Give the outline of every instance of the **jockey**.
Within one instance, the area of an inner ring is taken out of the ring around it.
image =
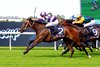
[[[94,36],[98,37],[97,36],[97,32],[96,31],[98,30],[93,31],[94,28],[92,26],[96,23],[94,19],[93,18],[88,16],[86,17],[84,17],[80,15],[79,14],[76,18],[76,20],[71,23],[74,24],[80,24],[88,30],[88,32],[94,34]]]
[[[52,13],[47,13],[43,11],[43,12],[40,13],[41,18],[37,21],[47,22],[45,23],[47,23],[45,27],[50,28],[53,32],[54,33],[58,31],[53,28],[56,27],[58,24],[59,23],[57,17],[52,15]]]
[[[91,10],[95,10],[99,8],[98,1],[99,0],[92,0],[92,3],[93,7],[92,5]]]

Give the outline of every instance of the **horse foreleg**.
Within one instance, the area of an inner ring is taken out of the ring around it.
[[[27,51],[32,42],[34,42],[34,40],[31,40],[29,43],[29,44],[26,49]],[[28,52],[23,52],[25,54]]]
[[[90,46],[88,46],[91,52],[93,52],[92,47]]]
[[[29,44],[26,49],[28,49],[31,43],[35,41],[33,40],[32,39],[29,43]]]
[[[88,43],[87,45],[91,52],[93,52],[92,48]]]
[[[69,50],[69,48],[68,48],[64,50],[61,55],[62,55],[66,54]]]
[[[32,40],[30,41],[28,47],[33,41],[35,40]]]
[[[93,52],[92,47],[86,42],[83,43],[86,44],[87,48],[88,47],[91,52]]]
[[[88,58],[92,58],[91,57],[87,51],[84,46],[82,48],[85,52],[88,57]]]
[[[41,37],[37,37],[35,40],[31,41],[30,42],[28,46],[27,47],[25,52],[23,52],[24,56],[26,54],[34,47],[39,43],[42,41],[42,37],[40,36]]]
[[[70,49],[71,53],[70,58],[71,58],[74,52],[74,48],[69,44],[67,44],[67,47]]]

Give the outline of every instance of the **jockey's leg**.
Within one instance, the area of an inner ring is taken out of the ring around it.
[[[46,27],[55,26],[57,26],[59,22],[58,21],[57,19],[55,22],[50,22],[46,24]]]
[[[89,34],[92,34],[93,33],[91,29],[89,28],[91,27],[85,27]]]
[[[50,22],[46,24],[46,27],[51,29],[52,31],[52,33],[57,33],[57,28],[56,27],[58,24],[59,23],[57,19],[55,22]]]
[[[100,37],[98,35],[98,31],[92,26],[90,27],[86,27],[86,29],[87,29],[89,33],[88,37],[92,36],[92,37],[96,38]],[[87,37],[87,39],[88,39],[88,38]]]
[[[95,23],[96,24],[95,20],[92,20],[88,23],[84,24],[84,27],[91,33],[93,33],[92,29],[94,28],[92,27]]]
[[[95,20],[92,20],[88,23],[84,24],[84,27],[90,26],[94,26],[92,25],[96,24]]]

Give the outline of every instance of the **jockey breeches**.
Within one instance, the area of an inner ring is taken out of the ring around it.
[[[59,22],[58,21],[57,19],[55,22],[50,22],[46,24],[46,27],[55,26],[57,26]]]
[[[92,20],[88,23],[84,24],[84,27],[91,26],[95,24],[96,23],[95,20]]]

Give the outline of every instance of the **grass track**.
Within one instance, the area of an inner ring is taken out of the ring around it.
[[[28,53],[27,55],[23,55],[22,52],[25,50],[23,50],[24,48],[21,49],[21,50],[17,48],[18,49],[9,50],[5,49],[1,49],[0,52],[0,67],[99,67],[100,65],[100,51],[95,51],[95,49],[93,53],[88,50],[92,57],[92,58],[89,59],[84,53],[85,52],[80,52],[76,50],[73,56],[73,58],[69,58],[69,54],[71,53],[69,53],[63,56],[60,56],[62,50],[61,49],[63,48],[58,49],[60,50],[54,51],[53,48],[35,48]]]

